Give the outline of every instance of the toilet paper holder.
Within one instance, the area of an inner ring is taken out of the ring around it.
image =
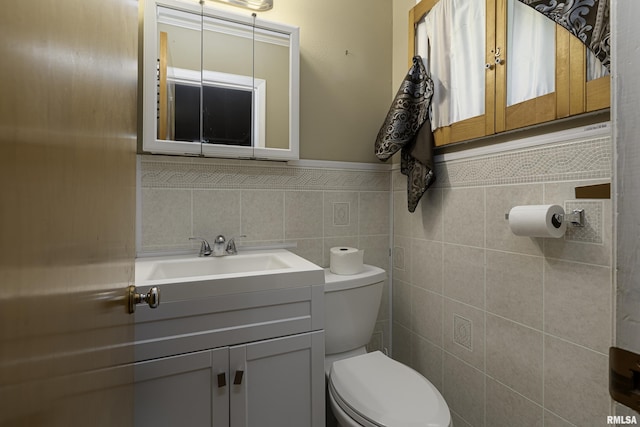
[[[554,214],[552,221],[554,220],[558,222],[558,225],[562,224],[563,221],[567,221],[571,223],[575,227],[584,227],[585,223],[585,214],[584,209],[575,209],[570,213],[558,214]],[[509,220],[509,213],[505,213],[505,220]]]

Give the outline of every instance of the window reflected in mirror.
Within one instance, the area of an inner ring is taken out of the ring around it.
[[[172,83],[169,90],[168,139],[178,141],[228,145],[251,146],[251,139],[252,95],[250,90],[245,90],[221,87],[209,86],[200,87],[192,85]],[[202,97],[202,123],[200,119],[200,115],[201,95]]]
[[[203,91],[203,143],[246,146],[251,146],[252,93],[249,91],[230,88],[204,86]]]

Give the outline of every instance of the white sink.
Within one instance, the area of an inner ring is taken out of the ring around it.
[[[148,279],[153,280],[184,278],[199,276],[204,276],[234,274],[283,269],[292,268],[293,266],[287,263],[285,257],[277,253],[252,253],[250,254],[244,254],[220,257],[208,257],[169,259],[154,262],[149,272]]]
[[[195,255],[165,256],[159,257],[137,258],[135,268],[136,286],[142,290],[154,286],[160,287],[162,302],[228,294],[297,287],[311,286],[324,283],[324,272],[320,267],[284,249],[243,251],[237,254],[220,257],[199,257]]]

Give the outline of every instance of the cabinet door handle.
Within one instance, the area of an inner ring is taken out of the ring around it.
[[[221,388],[226,386],[226,373],[221,373],[217,375],[217,380],[218,388]]]
[[[501,58],[501,49],[502,48],[498,47],[496,52],[494,56],[495,56],[495,63],[499,65],[503,64],[504,62]]]
[[[233,384],[236,385],[240,385],[242,382],[244,371],[242,370],[237,370],[235,373]]]

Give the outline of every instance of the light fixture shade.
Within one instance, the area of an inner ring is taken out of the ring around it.
[[[269,10],[273,8],[273,0],[215,0],[215,1],[232,5],[258,11],[264,11]]]

